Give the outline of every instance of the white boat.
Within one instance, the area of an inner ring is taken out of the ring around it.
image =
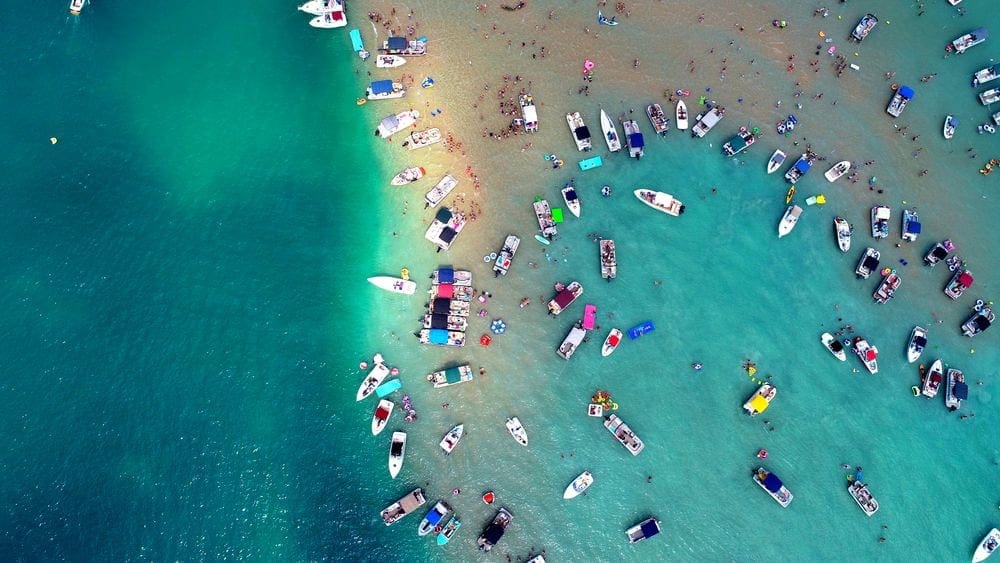
[[[521,94],[519,97],[519,106],[520,104],[523,120],[523,127],[526,132],[536,132],[538,129],[538,121],[537,110],[533,102],[533,97],[529,94]]]
[[[371,430],[373,435],[377,435],[385,428],[394,408],[394,404],[391,400],[385,399],[381,399],[378,404],[373,415]]]
[[[787,207],[783,216],[779,223],[778,230],[778,237],[780,238],[789,234],[794,228],[797,223],[798,219],[802,212],[802,208],[796,205],[792,205]]]
[[[788,507],[794,498],[793,494],[788,490],[777,476],[762,467],[758,467],[752,474],[753,480],[778,503],[784,508]]]
[[[825,172],[824,175],[828,182],[834,182],[848,172],[851,167],[851,161],[845,160],[837,163]]]
[[[950,253],[954,251],[956,247],[949,238],[935,244],[924,257],[924,262],[928,265],[933,267],[935,265],[939,262],[947,258]]]
[[[991,306],[983,306],[974,312],[972,316],[963,323],[962,328],[963,335],[972,338],[988,329],[995,321],[995,314]]]
[[[839,361],[846,361],[846,352],[843,345],[831,334],[825,331],[821,336],[821,342],[827,350],[831,352]]]
[[[999,77],[1000,77],[1000,63],[997,63],[976,72],[973,77],[972,84],[974,87],[983,85]]]
[[[916,241],[922,229],[918,214],[915,209],[904,209],[902,213],[901,234],[902,240],[910,242]]]
[[[671,195],[666,193],[647,189],[637,189],[633,192],[635,197],[647,205],[657,210],[672,216],[680,216],[685,210],[685,206]]]
[[[366,89],[366,96],[368,100],[378,100],[397,99],[405,96],[406,90],[402,83],[394,82],[391,80],[372,81]]]
[[[878,354],[878,349],[867,342],[867,340],[857,335],[853,341],[854,350],[856,354],[862,361],[868,371],[873,375],[878,372],[878,366],[877,362]]]
[[[555,352],[564,359],[569,360],[576,350],[579,345],[583,342],[587,335],[587,331],[583,329],[580,322],[576,322]]]
[[[988,39],[988,30],[985,28],[979,28],[952,41],[950,46],[956,53],[960,54],[967,50],[967,49],[982,43]]]
[[[582,285],[578,281],[573,281],[568,285],[557,290],[556,294],[548,303],[548,309],[551,314],[558,315],[566,309],[571,304],[581,296],[584,290]]]
[[[684,130],[688,129],[688,114],[686,105],[684,101],[679,99],[676,104],[675,111],[675,116],[676,128],[679,130]]]
[[[972,563],[978,563],[990,557],[997,548],[1000,547],[1000,529],[993,528],[983,539],[977,547],[972,559]]]
[[[944,293],[952,299],[957,300],[970,288],[974,281],[970,271],[966,269],[958,269],[944,289]]]
[[[464,214],[452,208],[441,208],[436,213],[435,218],[425,233],[425,238],[436,245],[440,250],[448,250],[467,222]]]
[[[848,491],[867,516],[871,516],[878,511],[879,507],[877,500],[871,494],[867,486],[862,481],[854,480],[848,486]]]
[[[452,516],[451,518],[438,534],[436,540],[437,545],[446,545],[454,534],[461,526],[461,522],[456,516]]]
[[[952,139],[954,135],[955,129],[959,121],[951,115],[947,115],[944,121],[943,130],[943,135],[945,139]]]
[[[343,9],[343,1],[334,0],[336,7],[333,11],[321,14],[313,18],[308,24],[315,28],[327,29],[340,28],[347,25],[346,15]]]
[[[853,230],[848,222],[844,218],[837,216],[834,220],[835,233],[839,249],[843,252],[848,252],[851,245],[851,238]]]
[[[437,371],[427,375],[427,381],[432,383],[435,388],[440,388],[473,380],[473,371],[470,365],[466,364],[460,366],[452,367]]]
[[[891,216],[891,210],[888,206],[878,205],[871,208],[871,230],[873,238],[877,239],[888,237],[889,231],[889,227],[888,222]]]
[[[385,508],[381,513],[382,518],[386,526],[391,525],[406,515],[414,511],[427,502],[420,487],[412,491],[391,505]]]
[[[505,425],[511,436],[519,443],[524,446],[528,446],[528,437],[526,431],[519,421],[518,416],[507,418]]]
[[[404,37],[390,36],[383,42],[382,47],[378,50],[383,54],[388,54],[406,56],[424,56],[427,52],[427,44],[425,39],[419,39],[409,40]]]
[[[867,280],[871,273],[875,271],[879,265],[880,255],[879,251],[869,246],[859,261],[856,271],[856,275]]]
[[[647,106],[647,114],[655,133],[662,136],[666,135],[669,129],[669,119],[663,111],[659,103],[654,103]]]
[[[493,269],[495,276],[506,275],[512,263],[512,260],[518,250],[520,238],[512,234],[507,236],[494,264]]]
[[[639,128],[638,123],[634,120],[626,120],[622,122],[626,145],[629,151],[629,156],[638,160],[644,155],[644,138]]]
[[[542,199],[538,199],[532,203],[539,227],[540,235],[550,241],[557,233],[557,226],[552,215],[551,208],[547,200]]]
[[[924,350],[927,343],[927,337],[928,333],[926,329],[918,325],[913,328],[907,344],[907,358],[909,363],[913,363],[918,360]]]
[[[311,0],[300,6],[297,9],[311,15],[317,16],[335,11],[339,6],[342,11],[342,0]]]
[[[443,529],[444,522],[446,522],[453,511],[451,507],[443,501],[439,501],[428,511],[427,515],[423,518],[418,527],[418,536],[426,536],[436,529]]]
[[[450,454],[459,443],[464,433],[464,424],[459,424],[454,427],[447,433],[439,444],[446,454]]]
[[[588,471],[584,471],[569,484],[564,491],[563,498],[566,499],[570,499],[574,498],[582,493],[593,484],[594,480],[592,474]]]
[[[388,462],[389,473],[392,479],[396,478],[402,467],[405,455],[405,449],[407,436],[405,432],[398,431],[393,433],[389,451]]]
[[[947,383],[945,399],[945,404],[948,409],[952,411],[959,409],[962,401],[968,397],[968,389],[963,372],[956,369],[949,369],[947,372]]]
[[[390,185],[397,186],[402,186],[418,180],[424,177],[426,173],[425,169],[422,167],[408,167],[393,177]]]
[[[414,125],[421,114],[416,110],[409,110],[383,118],[375,132],[375,136],[387,138],[396,133],[404,130]]]
[[[395,293],[410,295],[414,294],[416,287],[416,283],[410,280],[389,276],[374,276],[366,279],[372,284],[381,289]]]
[[[854,29],[851,34],[851,38],[859,43],[863,41],[872,30],[878,24],[878,18],[872,14],[869,13],[862,17]]]
[[[631,429],[626,423],[615,414],[611,414],[604,422],[605,427],[634,457],[640,454],[644,448],[644,443]]]
[[[625,532],[630,544],[633,544],[658,534],[661,531],[660,522],[654,518],[650,517],[626,530]]]
[[[901,84],[895,92],[888,105],[886,110],[892,117],[899,117],[909,102],[914,96],[914,91],[909,87]]]
[[[992,119],[996,125],[1000,125],[1000,111],[996,112],[992,114]]]
[[[376,59],[376,68],[395,68],[404,65],[407,61],[403,56],[396,55],[379,54]]]
[[[600,239],[599,244],[601,271],[601,275],[603,279],[611,280],[616,278],[617,265],[616,254],[616,248],[614,240],[608,239]]]
[[[579,218],[581,210],[581,200],[580,200],[572,182],[565,184],[565,186],[561,191],[564,201],[568,209],[575,217]]]
[[[944,375],[943,364],[941,359],[936,359],[931,365],[924,377],[921,392],[926,398],[932,398],[936,396],[940,389]]]
[[[458,180],[450,175],[445,175],[433,188],[426,193],[424,197],[425,201],[425,207],[436,207],[457,186]]]
[[[566,113],[566,119],[575,143],[579,151],[590,151],[592,148],[591,138],[589,130],[585,124],[579,112]]]
[[[876,303],[883,304],[893,297],[895,292],[901,284],[901,277],[893,270],[886,275],[884,277],[882,281],[873,294],[873,297]]]
[[[380,354],[375,354],[372,368],[362,382],[357,393],[356,401],[360,401],[372,394],[390,372],[390,369],[385,365],[383,356]]]
[[[404,141],[402,145],[410,150],[415,150],[426,147],[441,142],[442,138],[440,129],[436,128],[430,128],[422,131],[413,132],[409,135],[408,139]]]
[[[780,149],[776,149],[772,154],[768,162],[767,167],[767,174],[770,174],[778,170],[785,160],[787,155],[782,151]]]
[[[478,549],[483,552],[489,552],[502,537],[506,529],[510,524],[512,520],[512,514],[505,508],[500,508],[496,516],[483,532],[477,540]]]
[[[753,417],[765,411],[776,396],[777,390],[775,386],[769,383],[763,383],[755,392],[743,405],[744,410],[752,417]]]
[[[989,105],[994,103],[1000,100],[1000,88],[994,88],[983,92],[978,95],[979,99],[983,105]]]
[[[692,128],[692,137],[704,137],[725,115],[725,109],[720,107],[716,107],[704,114],[696,116],[696,122]]]
[[[85,5],[85,0],[71,0],[69,4],[69,10],[70,14],[75,15],[80,15],[81,12]]]
[[[602,109],[600,113],[602,131],[607,145],[610,152],[617,152],[621,150],[621,141],[614,123],[604,110]]]
[[[622,340],[623,333],[618,328],[612,328],[605,340],[602,346],[602,356],[606,357],[612,354],[616,349]]]

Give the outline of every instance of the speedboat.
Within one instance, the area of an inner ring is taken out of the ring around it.
[[[614,240],[608,239],[600,239],[599,244],[601,271],[602,278],[609,280],[609,281],[616,278],[617,263],[616,258],[616,249]]]
[[[647,106],[646,113],[654,129],[655,133],[662,136],[666,135],[669,129],[669,118],[664,113],[659,103],[654,103]]]
[[[500,508],[496,516],[479,537],[477,541],[478,549],[483,552],[489,552],[502,537],[506,529],[510,524],[512,520],[512,514],[505,508]]]
[[[678,200],[671,195],[666,193],[647,189],[637,189],[633,191],[635,197],[647,205],[669,215],[676,216],[680,216],[685,210],[685,206]]]
[[[376,68],[395,68],[403,65],[407,62],[404,57],[397,55],[391,55],[379,54],[376,59]]]
[[[566,118],[575,143],[579,151],[589,151],[592,149],[591,136],[588,128],[585,124],[579,112],[566,113]]]
[[[408,110],[383,118],[375,132],[375,136],[387,138],[396,133],[404,130],[414,125],[421,114],[416,110]]]
[[[879,265],[880,255],[879,251],[869,246],[859,261],[856,271],[856,275],[867,280],[871,273],[875,271]]]
[[[871,231],[873,238],[877,239],[888,237],[889,231],[888,222],[891,216],[891,210],[888,206],[882,205],[871,207]]]
[[[964,269],[956,272],[945,288],[944,293],[952,299],[957,300],[970,288],[974,281],[974,279],[969,270]]]
[[[979,94],[979,99],[983,105],[989,105],[994,103],[1000,100],[1000,88],[994,88],[983,92]]]
[[[309,25],[316,28],[326,29],[339,28],[347,25],[347,21],[342,0],[333,0],[334,8],[332,11],[324,13],[315,17],[310,21]]]
[[[582,323],[579,321],[571,327],[570,331],[556,350],[556,354],[568,361],[575,352],[577,348],[585,339],[587,335],[587,331],[582,327]]]
[[[978,563],[990,557],[997,548],[1000,547],[1000,529],[994,528],[982,539],[975,552],[972,559],[972,563]]]
[[[895,292],[901,284],[901,277],[893,270],[884,276],[882,281],[873,294],[874,299],[878,304],[883,304],[893,297]]]
[[[824,346],[829,351],[840,361],[846,361],[846,352],[842,344],[830,333],[824,332],[821,336],[821,342]]]
[[[398,431],[393,433],[388,458],[388,467],[391,478],[395,479],[399,473],[402,467],[405,455],[405,448],[407,436],[405,432]]]
[[[692,137],[696,137],[700,138],[705,136],[725,115],[725,109],[720,107],[715,107],[707,112],[696,117],[696,122],[692,128]]]
[[[602,347],[602,356],[607,357],[613,353],[621,342],[623,334],[618,328],[612,328],[605,340]]]
[[[679,130],[684,130],[688,129],[688,115],[686,105],[684,101],[679,99],[676,104],[675,111],[675,116],[676,128]]]
[[[834,221],[835,232],[839,249],[843,252],[849,252],[853,230],[847,220],[841,217],[837,216]]]
[[[837,163],[825,172],[824,175],[828,182],[834,182],[848,172],[851,167],[851,161],[845,160]]]
[[[868,371],[873,375],[878,372],[878,363],[877,365],[878,352],[877,348],[869,344],[867,340],[857,335],[853,341],[854,350],[856,354],[862,361]]]
[[[423,167],[408,167],[394,177],[391,182],[391,185],[396,186],[406,185],[422,178],[427,173]]]
[[[300,6],[299,5],[298,10],[316,16],[331,12],[335,10],[338,4],[342,6],[342,0],[311,0]]]
[[[69,6],[69,11],[71,15],[79,15],[84,7],[85,3],[85,0],[71,0]]]
[[[727,156],[734,156],[745,150],[754,144],[757,139],[756,135],[745,127],[741,127],[738,133],[728,140],[722,147],[723,153]]]
[[[435,217],[425,233],[425,239],[433,243],[441,250],[448,250],[467,222],[464,214],[452,208],[442,208],[437,210]]]
[[[378,288],[388,291],[408,295],[413,295],[416,289],[416,283],[411,280],[407,280],[391,276],[373,276],[366,279]]]
[[[989,35],[987,29],[983,27],[975,30],[957,38],[951,42],[949,50],[954,50],[958,55],[970,48],[986,41]]]
[[[621,142],[616,128],[614,123],[604,110],[602,109],[600,113],[602,131],[604,136],[604,138],[610,152],[616,152],[621,150]]]
[[[1000,77],[1000,63],[997,63],[976,72],[973,77],[972,83],[973,87],[979,86],[989,82],[999,77]]]
[[[525,132],[536,132],[538,129],[538,122],[537,109],[533,102],[533,97],[529,94],[521,94],[519,97],[519,104],[521,108],[523,121],[523,125]]]
[[[436,207],[457,186],[458,180],[450,175],[445,175],[433,188],[426,193],[424,197],[425,201],[425,207]]]
[[[779,223],[778,230],[778,237],[780,238],[789,234],[794,228],[797,223],[797,221],[802,212],[802,208],[796,205],[792,205],[787,207],[783,216]]]
[[[983,306],[976,311],[962,326],[963,335],[972,338],[988,329],[995,320],[995,314],[991,306]]]
[[[573,281],[568,285],[557,290],[557,294],[548,302],[548,309],[551,314],[558,315],[562,312],[580,296],[583,292],[583,287],[578,281]]]
[[[808,151],[802,154],[798,160],[787,170],[784,176],[787,182],[794,184],[809,171],[812,165],[817,158],[817,154]]]
[[[588,471],[584,471],[568,485],[564,491],[563,498],[566,499],[570,499],[574,498],[582,493],[593,484],[594,480],[592,474]]]
[[[416,132],[412,132],[402,145],[410,150],[415,150],[433,145],[442,141],[442,136],[439,128],[430,128],[425,130]]]
[[[647,519],[629,528],[625,532],[630,544],[633,544],[658,534],[661,530],[660,522],[653,517]]]
[[[769,383],[763,383],[755,392],[743,405],[744,410],[752,417],[764,412],[769,406],[776,395],[777,391],[776,387]]]
[[[444,525],[438,534],[436,540],[437,545],[446,545],[454,534],[461,526],[461,522],[456,516],[452,516],[446,525]]]
[[[914,91],[909,86],[901,85],[895,92],[888,105],[886,110],[892,117],[899,117],[907,105],[907,104],[914,96]]]
[[[629,156],[638,160],[644,155],[644,139],[637,122],[634,120],[625,120],[622,123],[626,144],[629,150]]]
[[[431,508],[418,526],[418,536],[423,536],[427,535],[436,529],[440,530],[441,523],[447,521],[447,519],[453,511],[449,505],[442,501],[439,501]]]
[[[493,269],[495,276],[506,275],[511,265],[513,259],[518,249],[520,241],[519,237],[511,234],[507,236],[494,264]]]
[[[788,507],[794,498],[792,493],[788,490],[777,476],[762,467],[758,467],[752,474],[753,480],[784,508]]]
[[[518,416],[507,418],[505,425],[508,431],[517,442],[524,446],[528,446],[528,437],[526,431],[519,421]]]
[[[945,139],[952,139],[954,135],[955,129],[959,121],[952,115],[948,115],[945,119],[943,127],[943,135]]]
[[[916,240],[921,231],[921,224],[916,210],[904,209],[902,214],[901,235],[902,240],[911,242]]]
[[[374,365],[368,374],[362,382],[357,393],[357,401],[360,401],[372,394],[390,372],[390,369],[385,365],[383,356],[380,354],[375,354],[373,361]]]
[[[459,443],[464,433],[464,424],[458,424],[451,429],[443,438],[439,445],[444,450],[446,454],[450,454]]]
[[[851,38],[858,42],[863,41],[876,25],[878,22],[878,18],[874,15],[869,13],[862,17],[854,29],[851,34]]]
[[[943,241],[936,243],[935,246],[930,249],[924,258],[924,262],[932,267],[942,260],[947,259],[948,254],[956,250],[956,247],[949,238]]]
[[[385,427],[394,409],[394,404],[391,400],[383,399],[379,401],[373,416],[371,428],[373,435],[378,435]]]
[[[767,174],[770,174],[778,170],[785,160],[787,155],[782,151],[780,149],[776,149],[772,154],[768,162],[767,167]]]
[[[849,484],[848,489],[850,494],[865,513],[869,517],[878,511],[879,506],[877,501],[871,494],[867,486],[862,482],[858,480],[854,480]]]
[[[394,82],[391,80],[372,81],[366,90],[366,96],[368,100],[376,100],[397,99],[405,96],[406,91],[402,83]]]
[[[639,455],[644,448],[644,443],[631,429],[626,423],[615,414],[611,414],[609,418],[604,421],[605,428],[634,456]]]
[[[917,324],[912,330],[907,346],[907,358],[909,363],[913,363],[918,360],[927,344],[927,330]]]
[[[573,183],[569,181],[561,191],[562,195],[568,209],[575,217],[579,218],[581,210],[581,201],[578,196]]]
[[[932,398],[936,396],[943,381],[943,364],[940,359],[936,359],[931,365],[923,381],[923,385],[921,391],[922,395],[928,398]]]
[[[440,388],[472,380],[473,378],[473,371],[470,365],[467,364],[459,366],[453,367],[437,371],[427,375],[427,381],[432,383],[435,388]]]
[[[391,525],[406,515],[414,511],[427,502],[421,488],[417,488],[387,507],[381,512],[381,516],[386,526]]]
[[[968,399],[968,389],[963,372],[956,369],[949,369],[947,372],[947,383],[945,399],[945,404],[951,411],[958,410],[961,406],[962,400]]]

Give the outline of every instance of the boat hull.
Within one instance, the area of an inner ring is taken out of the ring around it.
[[[386,291],[408,295],[414,295],[417,286],[414,281],[390,276],[375,276],[367,278],[369,282],[377,287]]]
[[[393,432],[388,461],[388,467],[391,478],[395,479],[401,470],[405,456],[406,439],[407,435],[403,432]]]

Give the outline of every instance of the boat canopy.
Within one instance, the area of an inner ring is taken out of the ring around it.
[[[385,118],[381,121],[380,126],[383,129],[391,131],[398,129],[399,125],[399,121],[396,115],[392,115]]]
[[[795,169],[802,174],[805,174],[811,168],[811,164],[805,158],[800,158],[795,165]]]
[[[640,148],[644,147],[644,141],[643,137],[641,133],[630,133],[628,139],[628,143],[629,147],[636,148]]]
[[[452,268],[438,268],[438,282],[441,284],[450,284],[455,282],[454,270]]]
[[[457,234],[457,231],[450,227],[446,226],[439,235],[439,239],[446,244],[450,244]]]
[[[907,233],[917,234],[921,234],[921,223],[917,221],[908,221],[906,227]]]
[[[581,140],[585,140],[591,137],[589,130],[587,126],[582,126],[575,129],[574,132],[576,139]]]
[[[453,215],[451,211],[447,208],[443,208],[438,210],[435,216],[435,220],[443,223],[447,223],[451,219]]]
[[[909,87],[904,85],[899,88],[899,93],[903,98],[908,100],[914,98],[914,91]]]
[[[383,407],[379,406],[376,411],[375,417],[380,420],[386,420],[390,414],[388,410]]]
[[[448,315],[444,314],[432,314],[431,317],[430,328],[435,329],[448,329]]]
[[[450,311],[450,306],[451,300],[446,298],[437,298],[432,301],[431,310],[432,314],[438,315],[442,315],[447,316]]]
[[[967,384],[959,382],[954,385],[953,392],[954,397],[961,400],[965,400],[968,399],[968,388]]]
[[[641,530],[643,537],[648,538],[655,535],[660,532],[660,528],[658,523],[652,519],[642,523]]]
[[[773,473],[768,473],[762,481],[768,491],[776,493],[782,488],[783,484],[781,480]]]
[[[988,29],[984,27],[980,27],[970,33],[974,38],[976,40],[984,41],[989,38],[989,34]]]
[[[439,344],[443,345],[448,343],[448,331],[441,329],[430,329],[428,332],[428,341],[433,344]]]
[[[567,289],[563,289],[555,296],[554,301],[560,308],[564,308],[572,302],[576,298],[575,294],[571,291]]]
[[[501,524],[493,522],[486,530],[483,535],[483,538],[491,545],[495,545],[503,536],[505,529]]]
[[[870,270],[874,270],[879,264],[879,260],[872,256],[866,256],[864,260],[863,265],[866,269]]]
[[[921,336],[916,336],[914,339],[914,344],[919,347],[925,347],[927,343],[927,339],[925,337]]]
[[[731,150],[735,153],[739,152],[746,148],[747,142],[742,135],[736,135],[729,140]]]
[[[445,298],[449,298],[449,299],[454,297],[454,284],[439,284],[437,288],[437,293],[438,297]]]
[[[578,199],[578,197],[575,191],[576,190],[572,188],[564,193],[567,201],[574,201]]]
[[[943,247],[941,246],[936,246],[932,252],[932,256],[939,259],[944,259],[948,254],[950,252]]]
[[[435,509],[432,509],[428,514],[426,518],[427,521],[430,525],[435,526],[440,522],[444,514],[438,511],[435,506]]]
[[[971,274],[966,271],[961,274],[958,279],[958,283],[968,288],[972,285],[974,280]]]
[[[522,112],[524,121],[529,125],[537,125],[538,121],[537,113],[536,108],[533,104],[529,105],[522,106]]]
[[[392,80],[381,80],[377,81],[372,81],[370,87],[373,95],[384,94],[388,94],[393,92],[393,84]]]
[[[873,361],[877,359],[877,353],[873,348],[869,348],[869,349],[865,351],[865,355],[866,361]]]
[[[452,384],[461,381],[461,370],[457,367],[453,367],[445,369],[445,378],[447,383]]]
[[[388,50],[402,50],[408,48],[408,40],[404,37],[389,37],[386,42],[386,46]]]
[[[875,215],[877,219],[888,220],[891,216],[891,211],[889,207],[881,206],[876,209],[876,213]]]
[[[751,399],[750,404],[752,409],[757,412],[760,413],[764,412],[768,407],[769,403],[764,397],[759,395],[756,395]]]
[[[991,321],[989,317],[983,314],[978,314],[975,318],[973,322],[976,328],[981,332],[987,329],[991,326]]]

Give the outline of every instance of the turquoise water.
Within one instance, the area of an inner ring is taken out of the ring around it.
[[[737,9],[698,29],[693,3],[666,14],[647,7],[598,41],[581,38],[592,15],[553,3],[453,20],[448,6],[416,5],[422,31],[442,47],[402,70],[435,76],[437,87],[410,96],[446,111],[431,122],[460,136],[485,186],[478,200],[489,215],[469,225],[449,253],[435,254],[421,235],[432,213],[421,209],[420,196],[440,175],[468,164],[440,146],[407,156],[370,138],[376,119],[407,106],[402,101],[354,105],[366,67],[350,54],[346,31],[314,32],[290,3],[231,18],[235,5],[175,4],[152,19],[141,5],[101,1],[73,19],[59,6],[25,6],[4,41],[2,99],[11,110],[0,131],[7,151],[0,260],[4,265],[4,408],[0,428],[13,447],[4,459],[3,558],[200,559],[385,559],[401,552],[418,559],[467,560],[475,556],[475,538],[494,512],[477,495],[492,488],[516,518],[492,558],[545,549],[550,560],[962,560],[998,518],[996,328],[970,342],[957,332],[975,298],[995,299],[998,259],[990,226],[997,210],[992,180],[975,172],[1000,146],[972,129],[988,117],[968,86],[968,76],[997,52],[992,42],[954,58],[940,59],[940,44],[978,25],[1000,26],[984,5],[968,0],[964,19],[945,6],[895,8],[859,49],[862,73],[835,80],[825,65],[798,101],[783,58],[793,50],[804,68],[818,28],[842,38],[861,14],[847,9],[843,21],[810,19],[811,8]],[[616,155],[597,171],[549,170],[540,155],[555,151],[576,166],[561,114],[579,109],[595,129],[600,106],[615,114],[635,106],[641,127],[650,130],[640,109],[664,89],[709,87],[731,113],[706,139],[652,139],[640,164]],[[469,334],[484,332],[490,318],[505,318],[509,328],[490,348],[419,348],[412,338],[423,302],[377,292],[363,278],[408,266],[419,281],[442,262],[474,270],[476,286],[493,292],[487,319],[473,318]],[[800,116],[802,133],[828,161],[876,159],[881,197],[859,184],[825,184],[821,165],[799,184],[800,195],[827,194],[826,207],[808,207],[792,235],[776,240],[786,184],[762,171],[773,148],[796,149],[771,133],[746,152],[744,167],[718,155],[722,141],[749,119],[765,128],[791,110]],[[410,432],[406,463],[397,481],[388,480],[385,461],[389,433],[369,435],[372,402],[350,401],[361,378],[357,363],[379,350],[398,368],[421,418],[390,425]],[[478,141],[481,127],[499,128],[503,119],[467,107],[475,92],[510,71],[534,81],[543,130],[529,139]],[[924,361],[940,356],[974,382],[963,421],[941,404],[909,395],[918,375],[902,354],[915,322],[932,330]],[[878,282],[855,280],[853,270],[867,237],[867,209],[883,200],[896,211],[889,240],[877,244],[888,264],[908,259],[898,297],[879,307],[868,297]],[[377,512],[414,486],[424,486],[429,502],[447,496],[465,525],[443,550],[415,536],[419,515],[386,529]],[[582,281],[585,301],[598,305],[601,330],[567,363],[553,354],[583,304],[554,319],[543,314],[554,281]],[[536,194],[558,201],[558,187],[575,176],[585,204],[581,220],[568,218],[547,258],[535,240],[530,201]],[[837,363],[818,343],[818,334],[849,322],[883,352],[879,376],[851,372],[858,362]],[[941,294],[948,273],[919,264],[927,247],[950,236],[977,275],[976,286],[957,304]],[[624,418],[648,445],[633,459],[584,410],[596,388],[611,390]],[[883,108],[890,94],[880,73],[892,69],[919,94],[901,120],[922,142],[895,134]],[[780,389],[774,405],[759,421],[742,416],[740,406],[757,386],[739,367],[749,357]],[[797,499],[782,511],[748,478],[760,447]],[[492,23],[524,40],[531,25],[551,26],[542,36],[553,53],[543,62],[505,50]],[[848,496],[842,463],[861,465],[882,509],[868,520]],[[423,375],[455,362],[487,367],[489,375],[451,389],[429,389]],[[688,204],[681,219],[659,215],[632,200],[630,190],[655,185]],[[652,318],[658,330],[602,359],[599,343],[610,326],[626,327]],[[483,259],[512,231],[524,239],[510,276],[494,281]],[[898,212],[904,200],[920,209],[925,229],[918,242],[897,250]],[[619,279],[609,285],[600,279],[595,231],[618,241]],[[661,518],[667,534],[638,546],[625,545],[621,531],[651,513]],[[386,180],[406,163],[427,164],[428,180],[390,192]],[[596,58],[599,74],[586,98],[575,93],[580,53]],[[845,215],[858,230],[850,254],[835,248],[831,218]],[[588,494],[567,504],[559,493],[584,468],[597,477]],[[762,73],[742,81],[708,72],[723,56]],[[452,456],[441,455],[437,441],[457,421],[468,433]],[[509,415],[518,415],[530,434],[530,448],[515,445],[502,426]],[[945,112],[963,120],[957,138],[949,145],[938,134]],[[791,29],[749,37],[779,13],[795,22]],[[364,7],[352,4],[350,15],[374,46]],[[670,24],[670,44],[650,40]],[[597,196],[604,182],[617,190],[610,200]],[[687,59],[697,59],[699,71],[685,77]],[[723,54],[731,37],[744,49]],[[475,194],[464,175],[458,193]]]

